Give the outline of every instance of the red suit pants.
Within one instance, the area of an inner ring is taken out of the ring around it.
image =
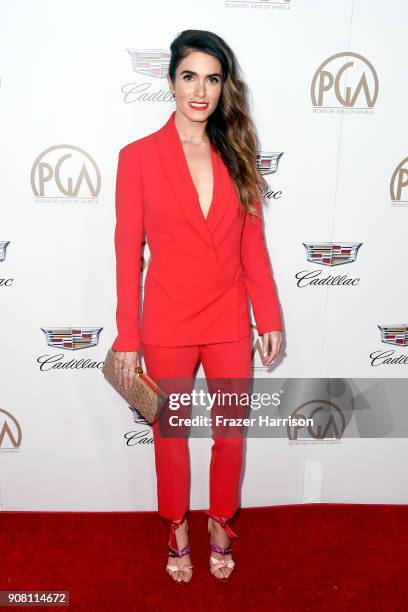
[[[155,346],[142,343],[146,373],[160,384],[160,378],[193,378],[199,361],[202,363],[206,379],[217,378],[250,378],[251,364],[251,337],[248,336],[237,341],[188,346]],[[173,521],[181,520],[189,508],[190,464],[188,441],[186,437],[171,438],[161,436],[157,422],[152,425],[154,439],[155,459],[157,482],[158,512],[163,518]],[[240,436],[232,437],[213,437],[209,475],[209,514],[231,518],[239,506],[239,495],[245,437]],[[163,388],[168,393],[172,389]]]

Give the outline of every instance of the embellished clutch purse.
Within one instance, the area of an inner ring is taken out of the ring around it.
[[[114,363],[115,361],[115,350],[110,348],[105,359],[102,369],[102,372],[107,380],[128,402],[133,407],[151,424],[158,418],[161,408],[168,398],[167,394],[161,389],[152,378],[147,375],[140,366],[136,367],[132,386],[126,390],[123,385],[119,383],[119,380],[115,373]]]

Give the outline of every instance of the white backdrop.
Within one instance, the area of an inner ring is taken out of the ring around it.
[[[1,374],[0,417],[0,497],[2,510],[144,510],[157,508],[154,460],[149,427],[137,421],[126,403],[104,380],[99,368],[116,335],[115,320],[114,194],[117,157],[120,147],[161,127],[175,107],[170,100],[164,68],[170,43],[182,29],[210,29],[225,38],[237,55],[251,93],[251,105],[260,140],[260,153],[278,161],[274,171],[265,175],[271,190],[264,210],[265,232],[283,314],[286,341],[284,354],[271,371],[262,367],[254,334],[254,376],[259,377],[405,378],[407,364],[373,361],[373,355],[391,349],[395,356],[408,356],[404,328],[408,323],[406,233],[408,211],[406,110],[408,102],[406,70],[408,6],[402,1],[369,0],[228,2],[208,0],[206,5],[184,1],[141,3],[119,0],[113,3],[11,0],[0,3],[0,97],[2,196],[0,231]],[[249,439],[241,506],[273,505],[309,501],[406,503],[408,496],[400,482],[406,476],[407,450],[405,439],[342,439],[337,443],[291,444],[285,439]],[[207,508],[210,439],[191,439],[192,474],[191,508]],[[314,245],[324,242],[336,245],[361,244],[354,259],[335,267],[309,261],[304,243]],[[57,347],[44,330],[91,330],[91,341],[79,350]],[[354,279],[354,285],[298,285],[298,275],[305,271]],[[402,329],[403,345],[386,344],[378,326],[397,325]],[[152,52],[163,77],[132,62],[132,55]],[[310,470],[319,476],[317,487],[306,479]],[[319,84],[328,85],[332,84],[318,101]],[[89,182],[79,179],[85,167]]]

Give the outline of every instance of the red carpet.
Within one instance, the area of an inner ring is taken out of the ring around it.
[[[0,577],[0,590],[64,590],[70,593],[70,610],[104,611],[151,610],[223,610],[253,608],[260,610],[320,611],[404,611],[408,609],[408,505],[302,504],[267,508],[241,509],[232,525],[240,537],[234,541],[236,568],[228,583],[219,583],[209,574],[206,517],[203,512],[191,511],[189,517],[194,573],[192,582],[185,586],[174,584],[164,570],[167,556],[167,528],[154,512],[95,513],[87,512],[2,512]]]

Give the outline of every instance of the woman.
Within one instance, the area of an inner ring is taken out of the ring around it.
[[[256,167],[256,136],[247,110],[246,85],[238,75],[237,62],[231,49],[220,37],[208,31],[186,30],[171,43],[171,57],[167,79],[177,107],[161,129],[123,147],[119,154],[116,188],[116,218],[115,241],[118,304],[116,315],[118,334],[113,344],[117,373],[126,388],[131,386],[136,366],[140,365],[139,350],[143,353],[147,373],[155,380],[193,378],[196,368],[202,362],[207,380],[218,377],[250,378],[251,333],[247,298],[249,294],[265,356],[262,363],[269,365],[278,354],[282,341],[280,314],[274,280],[262,231],[262,188],[267,185]],[[189,457],[186,437],[162,437],[156,422],[153,426],[159,515],[170,525],[169,557],[166,569],[176,582],[187,583],[192,575],[187,520],[189,489]],[[210,571],[217,579],[227,579],[234,566],[231,554],[231,538],[237,537],[228,524],[238,507],[239,485],[243,456],[243,437],[217,438],[213,436],[210,475],[210,503],[208,525],[211,546]],[[144,288],[143,312],[139,323],[139,294],[141,249],[145,231],[151,255]]]

